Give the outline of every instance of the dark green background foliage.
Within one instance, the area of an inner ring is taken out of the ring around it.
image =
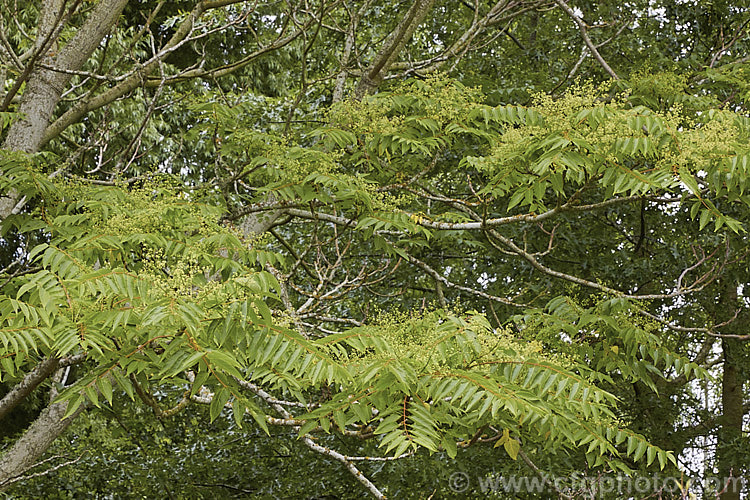
[[[5,2],[0,7],[0,209],[2,236],[0,240],[0,491],[12,498],[363,498],[511,498],[620,498],[594,481],[581,490],[575,478],[746,477],[748,472],[748,244],[750,132],[748,70],[748,2],[395,1],[157,1]],[[486,486],[499,477],[560,478],[542,492],[487,492]],[[681,492],[639,492],[668,498],[717,497],[696,480]],[[739,499],[745,485],[721,492],[722,499]],[[468,489],[455,488],[456,473],[466,474]]]

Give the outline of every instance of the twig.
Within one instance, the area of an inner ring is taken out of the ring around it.
[[[78,462],[86,454],[88,450],[85,450],[78,458],[61,463],[45,471],[22,476],[17,476],[6,481],[1,485],[4,487],[19,481],[25,481],[37,477],[48,475],[64,467]],[[55,455],[57,456],[50,457],[34,465],[33,467],[37,467],[52,460],[63,457],[60,455]]]

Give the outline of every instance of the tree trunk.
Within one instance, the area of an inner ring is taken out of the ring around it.
[[[723,354],[723,365],[721,399],[722,403],[722,415],[719,428],[716,452],[720,484],[719,488],[726,486],[721,496],[721,500],[740,500],[741,484],[739,480],[741,471],[738,458],[740,451],[738,447],[742,436],[743,412],[743,382],[740,370],[742,344],[738,339],[723,338],[721,343]],[[737,286],[734,280],[730,280],[724,293],[721,302],[723,316],[732,317],[737,306]],[[739,320],[731,324],[735,329],[741,324]]]
[[[739,444],[742,436],[743,410],[743,383],[741,375],[738,369],[739,357],[739,351],[742,347],[738,339],[724,339],[722,341],[723,359],[722,390],[721,395],[723,412],[720,427],[717,445],[717,457],[719,477],[726,489],[721,496],[721,500],[739,500],[741,485],[739,479],[741,471],[738,458],[740,454]]]
[[[21,118],[10,127],[3,146],[6,150],[30,153],[38,152],[43,141],[45,131],[50,123],[62,94],[73,75],[71,71],[80,70],[118,19],[128,0],[99,0],[84,23],[66,45],[58,48],[58,39],[63,25],[68,16],[64,11],[65,2],[58,0],[42,2],[39,28],[35,45],[35,55],[29,60],[27,69],[22,76],[26,84],[18,110]],[[10,485],[9,481],[25,472],[40,459],[52,443],[82,411],[83,405],[66,419],[62,420],[67,408],[67,402],[52,404],[46,407],[21,438],[0,457],[0,491]],[[23,396],[47,376],[49,367],[44,362],[39,374],[33,371],[28,386],[21,386],[17,393],[10,393],[3,406],[10,409],[20,400],[17,396]],[[17,192],[11,190],[0,197],[0,221],[11,214],[19,201]]]
[[[20,439],[19,439],[5,452],[0,460],[0,491],[7,489],[13,479],[23,474],[37,463],[54,441],[84,409],[86,405],[81,405],[74,413],[64,420],[62,418],[68,408],[68,401],[53,404],[46,408],[42,412]]]
[[[80,70],[115,22],[129,0],[101,0],[90,14],[85,23],[76,33],[72,40],[57,53],[53,50],[60,32],[60,24],[63,20],[60,2],[52,1],[43,4],[45,8],[41,15],[42,23],[36,44],[42,52],[28,63],[31,67],[18,111],[21,118],[10,127],[2,148],[12,151],[19,151],[30,153],[38,152],[43,142],[45,131],[50,123],[61,96],[73,75],[71,72]],[[18,194],[12,191],[0,198],[0,219],[4,219],[11,214],[18,201]]]

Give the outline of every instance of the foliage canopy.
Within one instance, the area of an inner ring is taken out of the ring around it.
[[[207,466],[187,457],[200,447],[227,479],[212,487],[273,496],[273,489],[246,490],[240,450],[252,449],[254,467],[274,477],[263,456],[283,456],[300,469],[304,448],[323,461],[344,465],[328,473],[337,495],[354,495],[344,485],[356,480],[375,497],[461,493],[427,472],[467,470],[477,479],[494,473],[568,476],[582,470],[606,474],[694,474],[697,461],[691,451],[712,439],[711,466],[729,479],[747,468],[742,427],[745,399],[747,242],[750,119],[747,115],[744,46],[745,6],[602,2],[576,8],[563,1],[478,2],[455,9],[451,2],[281,2],[68,2],[55,0],[10,8],[0,16],[0,89],[2,260],[0,295],[0,417],[10,420],[0,465],[0,486],[15,495],[49,494],[57,470],[70,489],[100,494],[200,496],[211,486],[197,479],[169,487],[168,468],[194,478]],[[154,484],[107,486],[106,460],[141,462]],[[630,62],[650,49],[652,71]],[[75,477],[84,464],[98,464],[90,479]],[[317,481],[284,472],[284,484]],[[724,498],[740,498],[738,486],[723,490]],[[721,398],[721,419],[709,405]],[[684,31],[701,34],[700,48]],[[557,481],[546,486],[568,497]],[[306,491],[286,484],[291,496]]]

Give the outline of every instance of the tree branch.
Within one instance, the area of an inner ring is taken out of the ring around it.
[[[619,77],[604,59],[599,52],[595,44],[591,40],[587,32],[587,27],[585,23],[568,5],[564,0],[554,0],[563,10],[576,24],[587,47],[599,63],[614,80],[619,80]]]
[[[159,78],[152,81],[147,78],[168,56],[187,42],[195,24],[204,12],[211,9],[239,2],[239,0],[219,2],[200,2],[177,29],[169,41],[152,57],[117,85],[98,95],[88,100],[80,101],[62,115],[46,128],[40,145],[45,144],[57,136],[69,126],[77,121],[90,112],[102,107],[131,92],[142,85],[151,86],[157,86],[163,84],[172,84],[194,78],[219,77],[229,74],[245,66],[262,55],[282,47],[296,39],[312,21],[288,36],[279,38],[272,43],[255,51],[236,62],[208,70],[201,68],[192,69],[171,77]]]
[[[355,98],[360,99],[366,95],[372,93],[380,84],[393,63],[408,41],[417,27],[421,24],[435,0],[415,0],[411,7],[396,28],[386,40],[375,58],[362,76],[355,90]]]
[[[0,491],[6,490],[13,480],[35,466],[38,460],[47,450],[54,440],[62,434],[76,417],[87,407],[82,403],[71,415],[63,419],[68,407],[68,401],[52,404],[43,410],[39,416],[31,425],[27,431],[7,449],[0,459]]]
[[[7,414],[25,398],[42,382],[46,379],[57,369],[58,365],[59,359],[55,357],[51,357],[43,360],[33,369],[26,374],[23,379],[14,386],[12,390],[5,395],[0,402],[0,420],[4,418]]]

